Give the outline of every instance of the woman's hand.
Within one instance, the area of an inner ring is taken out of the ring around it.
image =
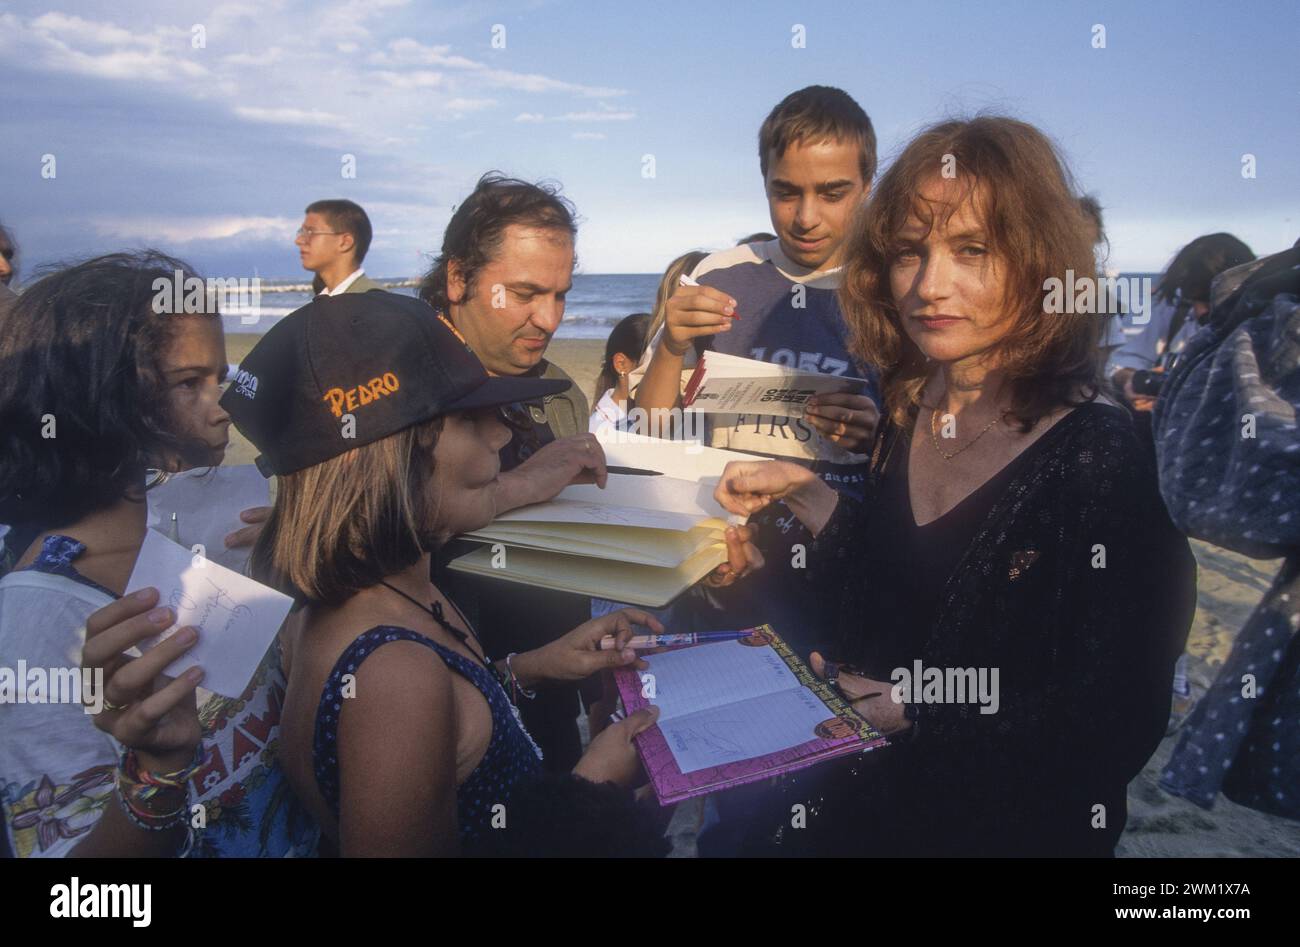
[[[765,559],[752,540],[758,535],[754,527],[745,525],[729,527],[723,532],[728,554],[728,561],[715,568],[703,581],[706,585],[716,588],[729,586],[738,580],[764,567]]]
[[[632,738],[656,723],[659,713],[658,707],[648,706],[607,727],[595,737],[573,770],[574,774],[595,783],[612,782],[627,789],[640,785],[646,779]]]
[[[261,506],[243,510],[240,514],[240,520],[251,525],[243,527],[228,534],[224,539],[225,546],[232,549],[250,547],[255,544],[273,508],[269,506]]]
[[[730,512],[743,515],[752,515],[778,500],[785,500],[790,509],[815,535],[820,532],[833,512],[838,501],[838,494],[812,471],[800,465],[785,461],[732,461],[725,467],[714,493],[715,500]]]
[[[97,610],[87,620],[81,667],[102,672],[101,707],[94,715],[94,725],[136,752],[142,769],[157,772],[173,772],[190,764],[202,736],[194,693],[204,673],[194,666],[174,680],[162,675],[163,670],[197,643],[198,630],[187,626],[138,658],[122,653],[168,629],[176,620],[172,609],[153,607],[159,600],[158,590],[147,587]]]
[[[580,625],[560,638],[540,648],[517,655],[512,659],[511,664],[521,685],[530,690],[535,684],[547,681],[573,681],[582,680],[603,670],[625,667],[644,669],[648,666],[627,643],[638,631],[632,626],[640,625],[653,634],[664,634],[664,626],[651,615],[641,610],[628,608],[605,615]],[[600,643],[606,636],[614,636],[613,649],[601,650]]]
[[[911,728],[912,722],[904,715],[904,705],[893,700],[893,684],[874,680],[861,675],[844,670],[839,666],[826,661],[817,651],[810,655],[812,670],[820,677],[828,680],[828,671],[834,671],[834,678],[839,690],[855,711],[867,720],[881,733],[888,736],[903,732]]]
[[[865,453],[871,445],[880,416],[876,404],[866,395],[840,394],[825,394],[812,397],[806,404],[805,418],[826,438],[844,449],[857,453]]]

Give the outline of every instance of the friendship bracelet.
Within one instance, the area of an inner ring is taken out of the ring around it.
[[[152,797],[161,789],[176,789],[185,788],[193,774],[202,766],[206,758],[206,752],[201,743],[196,748],[195,756],[189,765],[177,771],[160,774],[140,769],[138,756],[133,748],[124,748],[118,769],[119,779],[125,778],[129,782],[143,788],[138,792],[140,798],[146,800]]]
[[[130,822],[139,828],[151,831],[166,831],[186,823],[187,806],[184,802],[174,811],[166,813],[154,813],[144,809],[137,808],[132,802],[130,796],[119,783],[116,794],[120,806]]]
[[[153,787],[134,782],[119,767],[115,777],[115,786],[124,805],[129,806],[135,814],[146,821],[170,818],[183,812],[189,797],[189,787]],[[160,805],[168,807],[177,807],[163,812],[157,811]]]
[[[512,652],[507,655],[505,661],[506,667],[508,672],[512,689],[515,693],[531,700],[536,697],[536,692],[527,689],[523,687],[513,669],[511,662],[512,658],[518,655],[516,652]]]

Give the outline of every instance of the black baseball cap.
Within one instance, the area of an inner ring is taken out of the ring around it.
[[[568,380],[490,376],[451,322],[420,299],[373,289],[367,293],[321,296],[277,322],[248,353],[220,401],[238,429],[262,452],[256,463],[265,476],[284,474],[304,469],[442,414],[540,399],[571,387]]]

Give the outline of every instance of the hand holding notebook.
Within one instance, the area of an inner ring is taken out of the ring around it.
[[[664,805],[803,768],[825,760],[874,748],[887,742],[869,723],[853,711],[834,689],[811,673],[770,626],[763,625],[739,640],[697,645],[644,656],[646,671],[622,670],[614,672],[626,710],[630,713],[649,705],[660,708],[657,724],[637,736],[637,745],[659,801]]]

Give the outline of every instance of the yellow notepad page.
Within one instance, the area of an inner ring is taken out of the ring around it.
[[[485,546],[455,560],[449,566],[455,570],[539,587],[655,608],[662,607],[727,560],[725,543],[718,542],[706,547],[675,568],[665,568],[514,547],[506,547],[504,568],[493,568],[494,553],[490,547]]]
[[[482,529],[466,534],[464,538],[569,555],[602,558],[662,567],[676,567],[709,545],[723,541],[724,524],[714,520],[715,527],[700,526],[684,532],[675,530],[559,523],[498,521]]]

